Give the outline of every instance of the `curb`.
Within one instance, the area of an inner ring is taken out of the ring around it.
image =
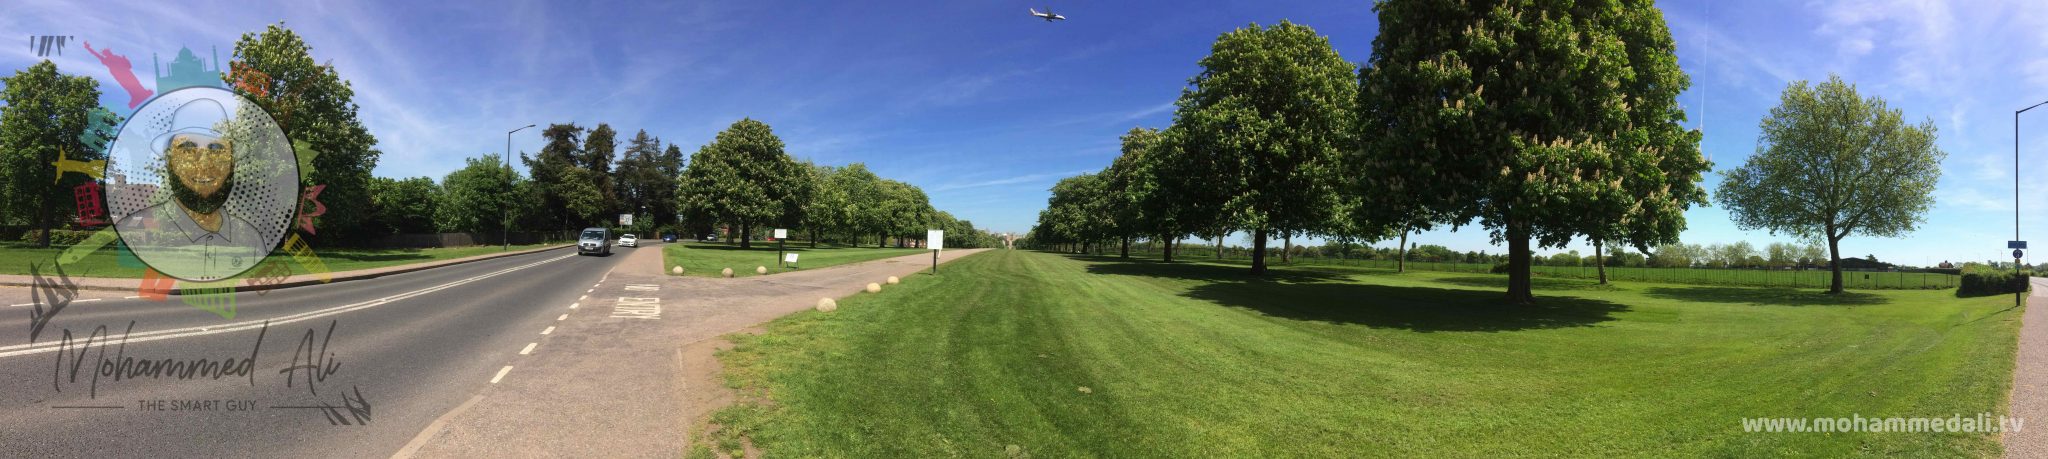
[[[330,281],[324,282],[313,276],[295,275],[285,281],[274,284],[259,286],[240,285],[235,288],[235,292],[254,292],[368,279],[493,259],[575,247],[574,243],[510,252],[481,255],[449,260],[443,260],[391,267],[373,268],[333,274]],[[94,281],[128,283],[141,281],[141,279],[111,278],[83,278],[77,288],[81,290],[116,291],[136,291],[136,287],[101,285],[94,285],[87,283]],[[0,280],[0,286],[35,287],[30,283],[4,280]],[[174,287],[168,291],[167,295],[185,295],[186,288]]]

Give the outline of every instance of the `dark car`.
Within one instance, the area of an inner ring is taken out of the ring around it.
[[[662,236],[661,239],[664,242],[670,243],[677,242],[679,238],[677,234],[671,233],[667,233]]]

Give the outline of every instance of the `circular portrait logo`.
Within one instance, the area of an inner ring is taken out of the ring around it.
[[[279,243],[297,209],[299,190],[298,161],[282,130],[266,112],[229,91],[211,87],[193,87],[167,92],[139,107],[121,127],[110,148],[105,177],[109,179],[106,201],[120,239],[144,264],[167,276],[196,283],[232,278],[258,265]]]

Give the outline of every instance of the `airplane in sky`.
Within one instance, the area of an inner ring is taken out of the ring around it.
[[[1059,20],[1066,20],[1064,16],[1052,13],[1049,7],[1047,12],[1042,13],[1038,12],[1035,8],[1031,8],[1030,11],[1033,16],[1042,18],[1048,22]]]

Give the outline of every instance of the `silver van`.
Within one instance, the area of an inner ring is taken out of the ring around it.
[[[603,254],[607,256],[611,254],[611,234],[608,229],[594,227],[583,229],[579,237],[578,248],[578,254]]]

